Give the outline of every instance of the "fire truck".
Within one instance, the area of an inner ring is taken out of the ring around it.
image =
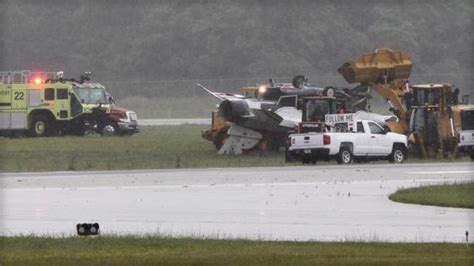
[[[104,86],[90,81],[91,73],[87,72],[81,76],[79,80],[63,77],[63,72],[37,72],[24,70],[17,71],[0,72],[0,134],[7,136],[26,132],[28,136],[36,137],[65,135],[63,134],[83,135],[89,132],[95,132],[101,134],[112,135],[117,126],[111,119],[112,104]],[[137,120],[135,112],[125,112],[130,116],[127,120],[137,128]]]

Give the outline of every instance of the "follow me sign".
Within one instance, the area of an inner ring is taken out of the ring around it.
[[[325,115],[325,122],[328,124],[343,123],[347,123],[354,122],[355,118],[356,120],[355,113],[350,113],[348,114],[329,114]]]

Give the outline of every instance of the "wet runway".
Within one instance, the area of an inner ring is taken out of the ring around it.
[[[349,166],[311,166],[272,168],[159,170],[116,171],[104,172],[69,172],[4,174],[0,175],[2,203],[0,215],[0,235],[29,234],[74,235],[75,224],[81,222],[99,222],[102,234],[161,234],[179,236],[281,240],[357,241],[426,242],[464,242],[464,231],[474,232],[474,210],[436,207],[396,203],[388,200],[387,196],[399,188],[441,183],[474,180],[474,167],[472,163],[434,163],[397,165],[387,164],[357,164]]]
[[[211,123],[211,119],[209,118],[191,118],[187,119],[186,118],[182,119],[142,119],[138,120],[139,126],[161,126],[168,125],[166,126],[173,125],[187,125],[185,124],[192,125],[210,125]]]

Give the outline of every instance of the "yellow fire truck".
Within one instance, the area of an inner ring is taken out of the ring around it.
[[[110,128],[113,134],[113,128],[107,124],[107,115],[110,111],[111,105],[107,95],[105,87],[97,83],[90,82],[91,73],[87,72],[78,80],[72,78],[68,79],[63,77],[63,72],[52,73],[48,72],[36,72],[23,70],[19,71],[0,72],[0,133],[6,136],[25,132],[30,136],[36,137],[69,134],[84,135],[88,130],[103,134]]]

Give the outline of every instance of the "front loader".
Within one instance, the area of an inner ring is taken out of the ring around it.
[[[387,122],[387,124],[391,131],[409,136],[410,150],[419,154],[421,158],[431,158],[440,155],[444,157],[457,155],[458,150],[456,129],[462,126],[455,124],[453,113],[458,109],[453,107],[458,106],[457,95],[449,84],[431,84],[409,85],[408,80],[412,67],[412,62],[410,56],[403,52],[397,52],[385,48],[381,48],[372,53],[363,54],[352,61],[342,65],[337,71],[350,83],[359,83],[368,87],[369,98],[372,91],[384,97],[390,105],[390,110],[398,117],[398,121]]]

